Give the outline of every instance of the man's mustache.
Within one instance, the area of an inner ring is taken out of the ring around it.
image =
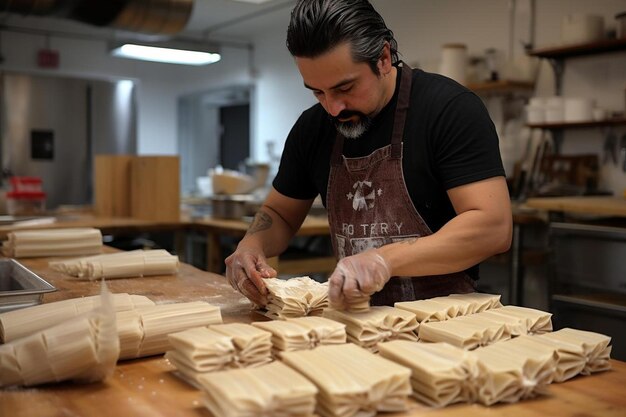
[[[346,121],[345,120],[350,118],[354,116],[358,116],[359,119],[363,120],[367,116],[361,112],[357,111],[349,110],[343,110],[336,116],[329,116],[334,122],[339,123],[343,123],[342,120]]]

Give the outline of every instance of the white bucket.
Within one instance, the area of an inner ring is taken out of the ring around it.
[[[467,46],[463,44],[447,44],[442,46],[442,53],[440,69],[439,73],[453,79],[461,84],[465,84],[466,80],[466,72],[468,59],[467,52]]]
[[[563,16],[561,27],[561,40],[564,45],[584,43],[596,41],[604,38],[604,16],[579,13]]]
[[[533,105],[526,105],[527,122],[530,124],[536,124],[545,122],[545,106]]]
[[[545,122],[550,123],[559,123],[564,121],[564,98],[555,96],[546,98],[545,113]]]
[[[589,121],[593,119],[593,114],[594,102],[592,99],[584,98],[566,98],[565,101],[564,113],[564,117],[565,121],[570,122],[578,122]]]

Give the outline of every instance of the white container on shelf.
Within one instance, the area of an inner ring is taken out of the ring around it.
[[[14,191],[6,193],[6,201],[7,213],[12,216],[26,216],[41,215],[45,213],[46,199],[46,194],[43,192],[12,192]]]
[[[526,109],[527,121],[530,124],[536,124],[545,122],[545,108],[544,106],[528,104],[525,108]]]
[[[574,97],[572,98],[566,98],[564,106],[564,120],[568,122],[574,122],[589,121],[593,119],[594,100],[587,98]]]
[[[585,43],[596,41],[604,38],[604,16],[581,13],[576,13],[574,14],[570,14],[563,17],[561,27],[561,42],[565,45]]]
[[[554,96],[546,98],[545,113],[545,123],[559,123],[564,121],[564,99],[561,97]]]
[[[607,113],[606,109],[599,107],[595,107],[593,110],[593,120],[596,121],[602,121],[606,119]]]
[[[548,106],[558,106],[563,107],[564,103],[564,98],[559,96],[551,96],[545,98],[545,105]]]
[[[534,107],[545,107],[546,105],[546,98],[544,97],[531,97],[529,100],[529,106]]]
[[[442,51],[440,68],[439,73],[453,79],[461,84],[466,84],[466,73],[468,60],[467,47],[465,44],[454,44],[446,44],[442,46]]]

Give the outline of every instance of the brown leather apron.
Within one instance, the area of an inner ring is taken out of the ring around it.
[[[405,122],[409,104],[412,79],[412,69],[403,63],[397,104],[395,112],[391,143],[365,157],[347,158],[342,155],[344,136],[338,133],[331,156],[331,166],[327,194],[327,206],[334,252],[338,259],[359,253],[365,250],[404,240],[430,235],[432,232],[413,204],[405,184],[402,168],[403,136]],[[373,295],[371,305],[391,305],[395,302],[423,299],[455,293],[466,293],[475,291],[474,282],[464,271],[451,274],[420,277],[393,277],[381,291]]]

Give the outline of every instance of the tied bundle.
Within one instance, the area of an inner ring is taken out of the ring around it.
[[[167,352],[165,356],[178,370],[182,378],[194,385],[199,385],[200,377],[209,373],[223,370],[263,366],[272,361],[271,352],[271,334],[248,324],[236,323],[212,325],[208,327],[196,327],[180,332],[170,334],[168,338],[172,349]]]
[[[322,317],[312,316],[282,320],[278,320],[265,322],[256,322],[251,325],[267,331],[271,334],[271,340],[273,347],[274,356],[280,357],[281,352],[311,349],[321,345],[329,345],[346,343],[346,332],[344,324],[328,319]]]
[[[81,382],[93,382],[103,380],[111,376],[120,353],[120,345],[117,336],[115,308],[113,298],[103,283],[99,306],[71,320],[42,330],[0,346],[0,387],[19,385],[29,386],[51,382],[70,380]]]
[[[50,269],[79,278],[93,280],[101,278],[109,279],[114,278],[122,278],[165,275],[172,275],[178,273],[179,263],[178,257],[170,254],[165,250],[140,250],[110,254],[60,261],[49,262]]]
[[[418,338],[416,333],[419,325],[414,315],[408,311],[387,306],[373,306],[367,311],[358,313],[352,312],[329,309],[324,311],[324,317],[342,323],[346,325],[347,341],[365,348],[370,351],[374,352],[378,352],[377,344],[387,341],[400,339],[401,340],[417,341]]]
[[[99,229],[91,228],[66,228],[64,229],[57,229],[30,231],[17,231],[8,233],[7,240],[2,243],[2,251],[5,256],[17,258],[57,256],[69,256],[90,255],[102,252],[102,235]]]
[[[265,315],[272,319],[282,319],[309,316],[320,316],[325,308],[328,307],[328,283],[319,283],[307,276],[303,276],[284,280],[276,278],[270,278],[263,280],[269,292]]]

